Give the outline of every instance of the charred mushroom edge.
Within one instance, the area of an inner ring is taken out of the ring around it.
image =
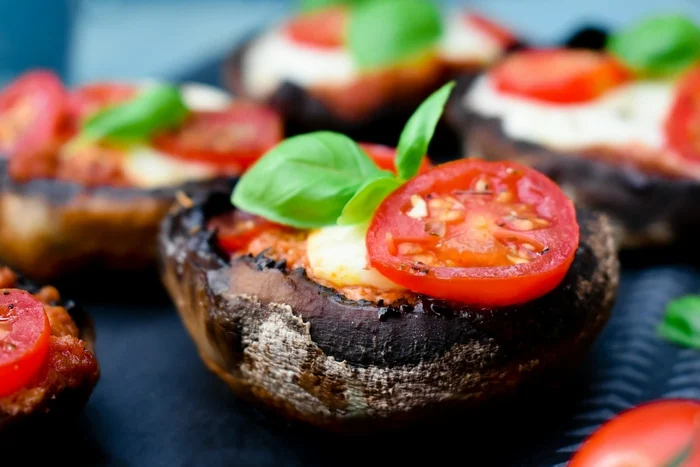
[[[227,382],[236,394],[298,421],[339,432],[391,429],[459,409],[475,408],[515,393],[518,388],[561,379],[580,362],[609,317],[619,281],[619,266],[609,222],[605,216],[580,209],[581,243],[569,272],[559,287],[546,296],[523,305],[496,309],[477,309],[423,296],[393,306],[350,300],[310,280],[302,269],[286,271],[285,265],[263,255],[228,258],[215,247],[214,234],[206,229],[207,218],[232,209],[228,196],[217,194],[194,206],[177,208],[164,220],[159,238],[159,267],[163,281],[206,366]]]
[[[209,180],[189,182],[178,186],[151,189],[115,187],[87,187],[73,182],[50,179],[36,179],[19,183],[9,176],[7,159],[0,159],[0,260],[34,280],[46,281],[95,266],[114,269],[134,269],[155,265],[156,241],[159,225],[179,192],[194,198],[216,190],[230,191],[235,178],[221,177]]]

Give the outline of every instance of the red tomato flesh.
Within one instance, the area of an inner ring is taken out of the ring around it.
[[[501,92],[534,99],[562,104],[569,104],[590,101],[628,80],[631,74],[611,56],[598,52],[579,49],[533,49],[523,51],[509,56],[494,68],[491,74],[494,85]]]
[[[280,115],[272,109],[254,104],[241,102],[233,104],[225,111],[205,111],[193,112],[188,119],[179,128],[156,136],[153,143],[156,149],[178,158],[224,166],[237,165],[244,171],[270,149],[278,144],[283,138],[283,124]]]
[[[688,72],[683,78],[678,87],[675,100],[665,124],[665,133],[667,144],[674,152],[691,161],[696,162],[700,161],[700,66]]]
[[[0,289],[0,397],[12,394],[26,385],[40,370],[46,358],[50,341],[50,325],[42,303],[28,292],[18,289]]]
[[[473,26],[488,36],[492,38],[501,45],[504,49],[516,44],[518,40],[515,35],[511,33],[508,29],[479,14],[471,12],[465,15],[465,21],[468,25]]]
[[[138,86],[119,83],[105,82],[98,82],[85,85],[78,88],[71,92],[69,99],[69,110],[72,117],[78,122],[94,113],[107,107],[122,103],[135,97],[138,92]]]
[[[285,32],[291,39],[300,44],[323,49],[333,49],[343,47],[345,40],[345,33],[348,16],[347,8],[339,7],[331,7],[301,15],[288,22],[285,28]]]
[[[700,440],[700,400],[667,399],[645,403],[623,412],[603,425],[586,440],[572,458],[567,467],[659,467],[667,465],[694,439],[696,445],[682,467],[700,467],[700,451],[697,445]]]
[[[225,215],[213,218],[209,223],[208,228],[217,232],[217,239],[219,247],[228,253],[232,253],[243,250],[261,233],[268,230],[278,228],[286,228],[280,225],[256,215],[252,214],[237,209]]]
[[[396,153],[396,149],[391,147],[372,143],[358,143],[361,148],[375,163],[380,168],[384,170],[390,171],[396,174],[397,172],[395,164]],[[423,173],[429,169],[431,165],[427,157],[424,157],[419,169],[419,173]]]
[[[440,165],[412,179],[389,195],[377,209],[368,229],[367,242],[370,264],[389,279],[417,293],[481,306],[504,306],[531,301],[551,291],[562,281],[572,262],[579,243],[579,229],[573,204],[553,181],[535,170],[513,162],[490,162],[474,159],[465,159]]]
[[[0,93],[0,151],[8,155],[19,153],[35,154],[41,152],[52,145],[60,133],[66,112],[67,93],[59,77],[50,71],[38,70],[26,73],[13,82]]]

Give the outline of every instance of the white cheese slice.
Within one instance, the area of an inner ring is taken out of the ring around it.
[[[337,287],[356,286],[364,286],[371,287],[381,290],[403,290],[403,288],[390,280],[368,265],[368,257],[365,239],[367,225],[354,225],[352,226],[335,226],[322,228],[311,232],[307,241],[307,255],[311,272],[315,277],[329,282]]]
[[[181,85],[181,90],[184,102],[188,108],[200,111],[218,111],[226,109],[234,100],[231,94],[219,88],[212,86],[193,82],[191,83],[185,83]]]
[[[503,49],[500,43],[474,25],[467,21],[465,13],[459,11],[455,11],[444,19],[445,29],[439,45],[440,54],[445,60],[455,62],[473,62],[485,64],[493,61],[503,54]]]
[[[674,99],[674,83],[670,81],[635,81],[621,86],[590,102],[568,105],[560,105],[504,94],[497,90],[487,75],[479,78],[464,100],[464,105],[483,115],[502,118],[504,131],[510,138],[562,149],[576,149],[600,145],[642,144],[653,149],[662,149],[664,145],[663,125]]]
[[[274,29],[255,40],[245,55],[242,62],[242,77],[245,88],[252,98],[265,99],[278,88],[282,82],[288,81],[305,88],[320,84],[329,85],[344,85],[352,82],[358,75],[358,71],[348,51],[344,48],[332,49],[324,49],[301,45],[288,38],[284,32],[279,29]]]
[[[215,169],[206,164],[183,161],[146,146],[140,146],[130,149],[124,158],[123,170],[131,182],[136,186],[144,188],[154,188],[181,184],[189,181],[209,179],[217,175]]]

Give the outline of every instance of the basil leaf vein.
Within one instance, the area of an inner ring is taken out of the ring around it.
[[[424,156],[426,155],[429,144],[433,137],[437,125],[440,119],[447,101],[456,82],[451,81],[436,91],[420,105],[410,118],[401,133],[397,149],[396,164],[399,175],[403,180],[407,180],[415,176],[419,169]]]
[[[91,116],[83,124],[79,136],[81,140],[106,140],[123,143],[130,143],[137,142],[147,139],[156,132],[177,126],[187,117],[189,111],[184,102],[178,87],[170,85],[155,85],[145,89],[135,98],[127,102],[110,107]]]
[[[670,341],[687,347],[700,348],[700,296],[696,295],[687,295],[671,301],[667,306],[664,317],[657,330],[661,336]]]
[[[392,176],[384,176],[367,181],[364,185],[362,185],[353,197],[348,202],[343,209],[341,215],[337,220],[338,225],[347,225],[360,223],[371,217],[375,210],[387,196],[397,188],[402,185],[402,181]]]
[[[443,28],[440,10],[434,3],[428,0],[376,0],[357,3],[351,11],[348,32],[348,43],[350,52],[354,60],[360,68],[370,68],[395,63],[413,56],[431,46],[440,38]]]
[[[299,228],[316,228],[335,224],[345,206],[367,180],[392,175],[388,172],[383,171],[367,156],[355,142],[346,136],[334,132],[319,131],[288,138],[259,159],[238,182],[232,194],[232,203],[241,209],[279,223]]]
[[[643,75],[660,77],[674,75],[681,72],[700,60],[700,27],[690,19],[682,15],[674,14],[666,14],[647,19],[610,37],[607,44],[607,49],[636,72]]]

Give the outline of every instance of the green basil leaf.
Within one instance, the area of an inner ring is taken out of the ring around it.
[[[410,118],[401,133],[397,149],[396,162],[398,174],[403,180],[407,180],[416,175],[430,143],[447,101],[456,82],[451,81],[436,91],[420,105]]]
[[[610,37],[607,44],[607,49],[638,74],[655,77],[671,76],[681,72],[700,60],[700,28],[690,19],[684,16],[676,14],[668,14],[651,18]]]
[[[672,301],[668,304],[665,315],[658,328],[660,335],[670,341],[687,347],[700,348],[700,296],[696,295],[688,295]]]
[[[341,215],[336,222],[340,225],[348,225],[363,222],[371,217],[376,209],[386,197],[397,188],[402,185],[402,181],[392,176],[380,176],[382,177],[370,180],[360,187],[356,193],[348,202],[343,209]]]
[[[182,98],[179,88],[171,85],[154,85],[145,89],[136,97],[128,102],[110,107],[97,113],[86,120],[81,129],[80,140],[106,140],[122,143],[132,143],[146,140],[156,132],[177,126],[186,118],[189,112]]]
[[[429,0],[376,0],[358,3],[351,11],[348,31],[349,51],[360,68],[369,68],[391,64],[413,56],[431,46],[440,38],[443,27],[439,8]]]
[[[353,140],[343,135],[331,132],[320,131],[296,136],[287,139],[269,151],[240,178],[232,194],[232,203],[240,209],[279,223],[299,228],[316,228],[335,224],[345,206],[366,181],[391,173],[378,168]]]

